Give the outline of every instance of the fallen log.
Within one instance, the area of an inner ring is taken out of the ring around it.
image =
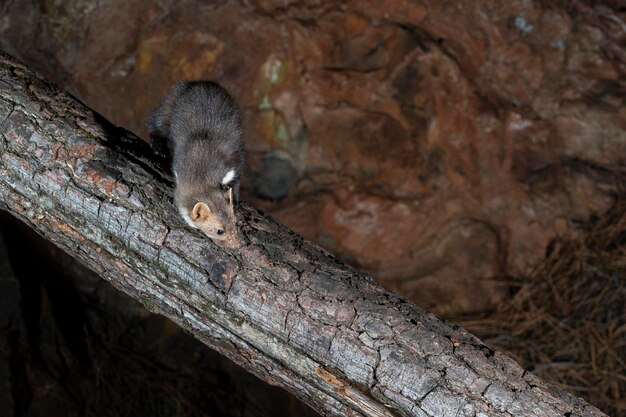
[[[172,204],[172,179],[145,143],[128,132],[111,125],[75,99],[6,55],[0,55],[0,205],[124,292],[143,303],[150,311],[167,316],[195,337],[269,383],[284,387],[325,416],[603,416],[599,410],[523,370],[515,361],[493,350],[459,327],[444,322],[381,288],[369,276],[338,261],[335,257],[245,203],[238,210],[245,246],[235,250],[219,247],[198,232],[187,228]]]

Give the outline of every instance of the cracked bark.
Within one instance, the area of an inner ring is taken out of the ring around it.
[[[605,415],[582,400],[544,382],[519,367],[512,359],[493,351],[465,330],[444,322],[382,289],[367,275],[345,265],[326,252],[244,203],[237,211],[246,244],[239,250],[223,249],[185,226],[171,203],[172,180],[154,159],[147,145],[124,130],[113,127],[77,101],[9,57],[0,54],[0,205],[155,313],[163,314],[205,343],[269,383],[284,387],[324,415],[355,416],[596,416]]]

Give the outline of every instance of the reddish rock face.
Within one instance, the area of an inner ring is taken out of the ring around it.
[[[145,119],[171,84],[180,79],[214,78],[229,88],[246,109],[249,168],[242,195],[299,232],[374,275],[386,286],[439,314],[486,310],[508,292],[503,278],[525,270],[542,256],[548,240],[557,234],[574,232],[572,221],[604,209],[617,189],[626,158],[626,122],[623,98],[626,62],[623,15],[616,2],[599,7],[584,1],[552,2],[549,6],[535,1],[485,2],[399,1],[252,0],[245,2],[148,2],[140,0],[72,1],[35,8],[35,0],[17,0],[6,6],[0,24],[0,46],[56,81],[111,120],[146,137]]]

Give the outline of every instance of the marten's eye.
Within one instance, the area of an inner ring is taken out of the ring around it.
[[[216,235],[222,235],[224,234],[224,230],[221,229],[217,229],[216,233],[218,234]]]
[[[231,186],[229,185],[220,184],[222,192],[228,192],[231,188]]]

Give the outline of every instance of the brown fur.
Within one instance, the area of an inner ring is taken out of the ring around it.
[[[227,191],[228,199],[228,206],[229,208],[227,217],[225,222],[223,217],[212,211],[206,202],[199,202],[195,204],[189,216],[192,222],[205,234],[213,239],[220,241],[225,245],[229,247],[235,247],[238,243],[236,227],[232,227],[236,224],[236,217],[234,211],[234,203],[233,199],[232,188]],[[217,230],[223,230],[222,235],[218,234]]]
[[[180,82],[172,88],[161,104],[151,115],[149,123],[150,132],[153,139],[166,138],[172,155],[172,165],[176,179],[175,202],[183,217],[194,227],[199,229],[212,239],[230,247],[237,246],[239,241],[234,206],[238,199],[239,191],[239,180],[243,170],[244,160],[243,140],[241,136],[241,116],[239,108],[228,92],[216,83],[208,81]],[[220,182],[231,169],[234,173],[233,179],[225,185]]]

